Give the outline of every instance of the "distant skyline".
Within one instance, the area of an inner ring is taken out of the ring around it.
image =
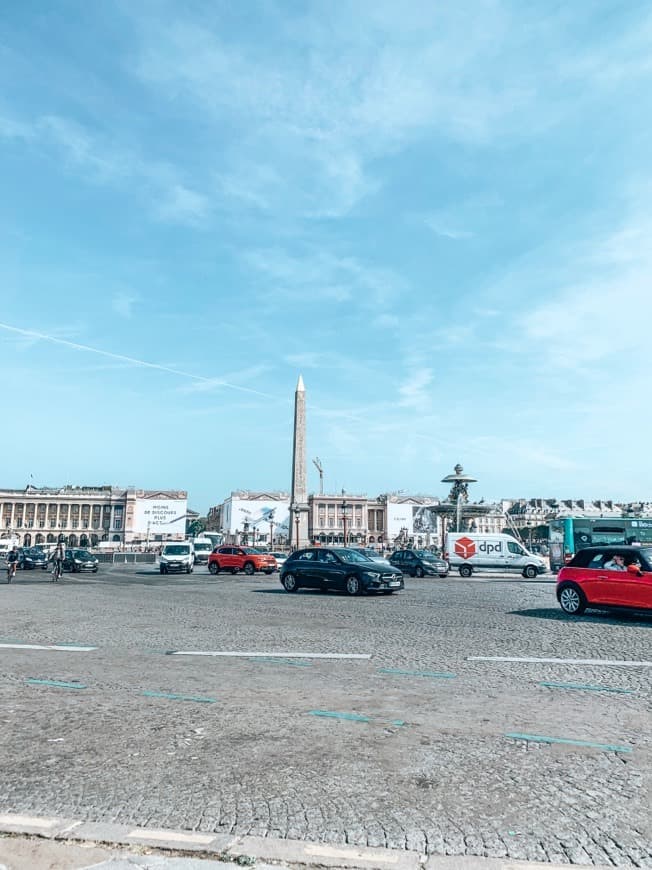
[[[568,6],[488,0],[436,4],[422,0],[204,2],[59,0],[51,4],[8,4],[2,14],[0,115],[0,363],[3,372],[2,487],[116,483],[150,489],[188,489],[190,506],[203,512],[235,489],[290,489],[294,386],[302,372],[307,390],[308,487],[318,492],[314,455],[324,464],[326,490],[370,493],[400,490],[447,495],[441,480],[459,461],[479,482],[471,488],[474,498],[548,497],[652,499],[648,438],[652,416],[646,367],[652,309],[652,214],[650,209],[652,134],[652,9],[644,2]]]

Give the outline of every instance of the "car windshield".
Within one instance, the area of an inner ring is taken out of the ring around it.
[[[257,548],[245,547],[241,547],[242,551],[246,554],[251,554],[258,555],[263,554],[264,551],[261,550]]]
[[[641,548],[640,552],[648,565],[652,566],[652,548],[648,547],[644,548]]]
[[[371,561],[367,556],[357,551],[342,548],[333,550],[343,561],[353,563],[363,563]]]
[[[91,553],[86,550],[75,550],[74,555],[76,558],[81,559],[89,560],[93,558]]]
[[[416,556],[422,560],[433,561],[437,558],[432,552],[424,550],[415,550],[414,552]]]
[[[206,543],[202,542],[195,542],[194,547],[195,551],[200,552],[212,551],[212,545],[206,541]]]
[[[189,549],[188,545],[169,545],[165,547],[164,552],[165,555],[186,555],[189,553]]]

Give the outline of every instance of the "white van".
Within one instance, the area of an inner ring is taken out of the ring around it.
[[[159,561],[160,565],[160,573],[165,574],[176,571],[188,573],[192,573],[194,562],[194,548],[192,542],[184,541],[186,542],[171,542],[165,544],[161,553]]]
[[[198,537],[193,539],[194,552],[196,564],[207,564],[209,555],[213,552],[213,545],[210,539],[202,537]]]
[[[457,568],[461,577],[470,577],[476,569],[487,569],[495,571],[503,571],[516,570],[522,573],[524,577],[533,578],[547,570],[547,566],[542,558],[529,552],[520,542],[510,535],[504,534],[479,534],[471,533],[449,533],[446,538],[446,556],[451,568]]]

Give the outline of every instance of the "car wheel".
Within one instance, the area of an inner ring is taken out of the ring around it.
[[[472,575],[472,570],[471,566],[467,565],[462,565],[459,569],[460,576],[468,578]]]
[[[587,601],[585,595],[579,588],[571,584],[569,584],[561,587],[558,593],[559,604],[564,612],[570,615],[581,615],[587,607]]]
[[[220,570],[220,565],[216,562],[214,561],[209,564],[209,572],[214,575],[215,575],[219,574]]]
[[[523,574],[524,577],[531,579],[535,578],[537,575],[537,571],[535,567],[530,565],[524,569]]]
[[[253,575],[255,573],[255,569],[253,564],[251,562],[247,562],[244,566],[244,573],[249,576]]]
[[[345,588],[348,595],[353,596],[357,596],[362,594],[363,588],[361,583],[358,577],[354,575],[350,575],[350,576],[346,578],[345,584]]]
[[[418,566],[417,566],[414,573],[414,576],[418,578],[423,578],[424,574],[424,571],[422,567]]]
[[[289,573],[284,576],[282,580],[282,584],[286,591],[292,593],[298,591],[299,585],[296,578],[294,574]]]

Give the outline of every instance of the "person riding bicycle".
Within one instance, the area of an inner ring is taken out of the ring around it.
[[[19,556],[18,551],[14,545],[8,553],[6,558],[7,564],[7,581],[9,584],[16,573]]]
[[[60,542],[56,547],[52,554],[51,559],[53,563],[53,568],[54,582],[58,581],[63,572],[63,563],[65,556],[63,545]]]

